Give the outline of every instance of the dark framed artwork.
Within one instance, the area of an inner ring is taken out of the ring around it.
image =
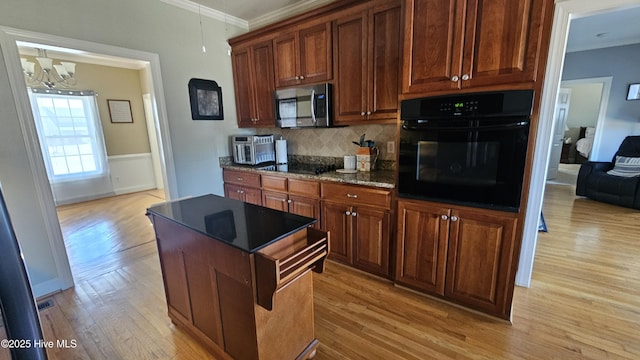
[[[629,85],[628,93],[627,95],[627,99],[625,100],[639,100],[640,98],[640,83],[634,83]]]
[[[221,240],[232,242],[236,237],[236,231],[233,210],[225,210],[220,212],[204,216],[205,228],[207,233]]]
[[[192,78],[188,84],[192,117],[193,120],[223,120],[222,90],[215,81]]]

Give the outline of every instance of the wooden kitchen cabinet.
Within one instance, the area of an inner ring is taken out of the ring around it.
[[[297,30],[277,37],[273,40],[275,72],[275,84],[277,88],[321,82],[330,80],[332,75],[331,46],[331,29],[330,22],[321,24]]]
[[[476,87],[488,87],[507,84],[533,83],[540,80],[543,69],[538,68],[549,37],[549,22],[552,15],[552,2],[548,0],[407,0],[405,10],[403,79],[402,84],[403,93],[422,93]]]
[[[226,197],[258,205],[262,205],[262,193],[260,189],[260,175],[258,174],[242,171],[223,169],[224,191],[225,197]]]
[[[359,10],[354,14],[338,18],[334,23],[335,105],[335,123],[343,125],[365,123],[393,123],[397,120],[401,39],[401,9],[399,0],[386,0],[376,2],[364,10]]]
[[[272,42],[268,40],[232,49],[232,58],[238,127],[275,127],[275,114],[273,98],[274,86],[274,72]]]
[[[377,189],[352,185],[326,183],[322,185],[322,229],[331,233],[330,245],[331,249],[330,257],[334,259],[371,273],[387,277],[390,275],[389,252],[391,233],[391,213],[390,209],[391,191],[384,189]]]
[[[461,207],[448,207],[442,204],[407,200],[398,200],[398,238],[396,256],[396,282],[439,296],[474,309],[506,319],[510,317],[515,272],[517,268],[517,250],[515,243],[516,214],[480,209]]]
[[[262,175],[262,205],[274,209],[320,220],[319,182],[315,181],[296,179],[289,179],[285,177]],[[319,221],[312,226],[319,229]]]
[[[158,247],[169,317],[175,325],[180,327],[203,344],[212,352],[215,358],[226,359],[308,359],[313,357],[319,343],[314,333],[313,296],[312,271],[321,273],[329,250],[327,233],[305,227],[288,234],[282,234],[281,238],[257,250],[247,251],[193,229],[198,219],[207,214],[204,203],[200,203],[198,207],[181,206],[183,214],[177,214],[175,219],[165,217],[169,214],[160,207],[148,209],[148,215],[153,223]],[[272,224],[277,214],[267,214]],[[227,199],[221,206],[233,205]],[[247,222],[242,219],[242,226],[248,227]],[[236,217],[245,215],[236,212]],[[193,216],[184,218],[184,214]],[[243,244],[252,242],[244,240]]]

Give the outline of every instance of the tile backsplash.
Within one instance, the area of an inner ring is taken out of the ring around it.
[[[257,129],[257,134],[274,134],[276,139],[280,139],[280,135],[287,140],[287,149],[289,154],[297,155],[316,156],[341,157],[345,155],[355,155],[357,147],[352,141],[358,141],[361,135],[366,133],[365,140],[373,140],[380,151],[380,160],[395,160],[395,154],[387,154],[387,141],[396,141],[396,135],[397,129],[396,125],[359,125],[354,126],[320,129],[315,128],[295,129],[283,129],[277,128]]]

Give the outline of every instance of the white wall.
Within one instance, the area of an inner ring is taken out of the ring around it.
[[[0,0],[0,25],[155,53],[159,54],[161,66],[178,187],[179,196],[196,195],[207,193],[223,194],[221,171],[218,165],[218,157],[228,155],[227,136],[237,128],[230,56],[227,55],[226,39],[245,30],[223,22],[203,17],[204,36],[207,53],[202,54],[198,14],[155,0],[115,0],[111,1],[91,0],[64,0],[55,2],[32,0]],[[191,121],[187,85],[189,78],[213,79],[222,87],[225,121]],[[51,19],[64,19],[64,21],[51,21]]]
[[[222,174],[217,157],[229,155],[228,135],[237,131],[231,62],[227,52],[226,39],[246,30],[224,22],[203,17],[204,36],[207,53],[202,53],[198,15],[156,0],[111,0],[70,0],[50,1],[28,0],[0,0],[0,26],[3,26],[159,54],[179,197],[209,193],[223,194]],[[17,110],[8,83],[4,57],[0,56],[0,177],[19,241],[23,249],[36,296],[61,288],[58,284],[65,277],[59,264],[67,261],[66,254],[58,254],[51,246],[33,174],[29,168],[27,151],[18,119]],[[193,77],[216,80],[223,90],[224,121],[191,121],[187,86],[189,79]],[[46,197],[52,194],[39,194]]]
[[[629,84],[640,82],[640,68],[636,59],[640,58],[640,44],[635,44],[594,50],[566,53],[562,77],[562,81],[611,76],[613,79],[605,118],[598,131],[602,131],[602,139],[599,143],[599,148],[594,147],[594,153],[589,159],[595,161],[611,161],[621,142],[627,135],[638,135],[637,125],[640,120],[640,100],[627,101],[626,97]],[[574,100],[572,95],[572,105]]]
[[[0,181],[14,229],[24,255],[30,279],[36,293],[40,291],[47,292],[55,290],[58,273],[51,246],[48,239],[44,216],[41,210],[37,188],[34,181],[34,176],[29,166],[29,162],[14,100],[9,83],[2,50],[0,48]]]

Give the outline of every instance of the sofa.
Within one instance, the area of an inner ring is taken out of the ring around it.
[[[628,136],[623,141],[611,162],[599,162],[587,161],[582,164],[579,171],[576,187],[576,195],[582,196],[599,201],[635,209],[640,209],[640,136]]]

